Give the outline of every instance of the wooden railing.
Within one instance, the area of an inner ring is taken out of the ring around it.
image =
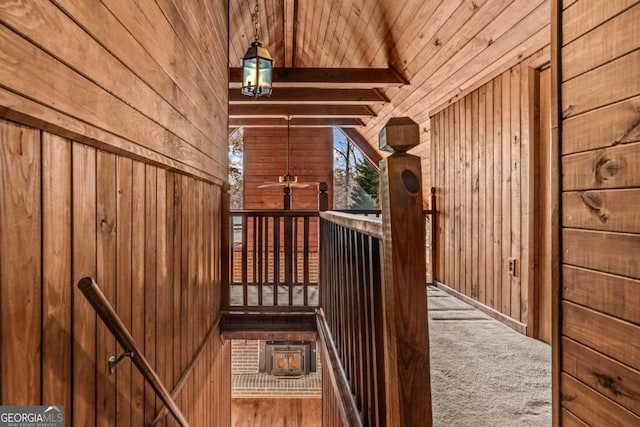
[[[318,330],[320,338],[323,363],[330,364],[323,379],[323,415],[333,420],[326,425],[358,425],[377,426],[384,425],[386,414],[385,406],[383,328],[383,311],[381,295],[380,243],[382,239],[382,225],[378,219],[335,212],[322,212],[320,221],[321,249],[321,283],[320,298],[321,306],[318,317]],[[354,421],[354,412],[358,417]],[[354,410],[352,400],[356,406]]]
[[[119,358],[126,356],[130,357],[132,361],[160,399],[166,406],[180,426],[185,427],[189,426],[188,422],[180,410],[157,374],[152,368],[146,359],[130,333],[127,329],[94,280],[89,277],[85,277],[78,282],[78,287],[107,327],[111,332],[122,347],[125,352]],[[110,371],[113,367],[112,364],[117,364],[118,358],[114,361],[109,360],[110,366]]]
[[[268,210],[236,210],[230,212],[229,284],[230,288],[226,305],[232,307],[294,306],[318,306],[318,246],[317,231],[318,211]]]
[[[225,290],[225,307],[243,307],[297,306],[316,307],[319,303],[318,273],[319,269],[318,220],[318,211],[302,210],[297,211],[285,210],[234,210],[229,213],[228,227],[224,232],[228,241],[229,251],[224,254],[223,263],[229,282]],[[426,256],[427,282],[433,277],[432,270],[434,266],[431,236],[435,236],[431,210],[424,211],[427,228],[427,236],[425,251]],[[381,210],[344,210],[332,211],[379,219]],[[434,206],[435,198],[432,193],[430,206]],[[278,283],[278,294],[274,293],[275,283]]]
[[[396,151],[380,163],[380,196],[382,211],[379,219],[334,212],[321,212],[320,307],[317,318],[322,358],[330,366],[323,378],[323,426],[431,426],[430,369],[426,296],[426,234],[435,238],[434,193],[431,189],[430,228],[425,229],[425,212],[422,205],[421,170],[420,159],[405,152],[419,143],[419,126],[409,118],[390,119],[380,139],[381,144]]]

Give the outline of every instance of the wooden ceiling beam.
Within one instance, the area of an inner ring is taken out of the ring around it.
[[[241,94],[240,89],[229,89],[229,104],[232,105],[264,103],[273,104],[289,104],[293,103],[298,104],[319,104],[342,105],[360,105],[383,104],[389,101],[380,91],[375,89],[326,89],[304,88],[291,88],[285,87],[274,90],[270,97],[260,97],[255,99]]]
[[[343,118],[345,117],[334,118],[300,117],[291,119],[290,127],[337,127],[346,128],[359,127],[364,126],[364,122],[358,118]],[[252,117],[250,118],[231,118],[229,121],[229,128],[246,127],[287,127],[287,121],[285,118],[269,117]]]
[[[375,168],[379,170],[379,163],[382,158],[380,154],[361,134],[357,129],[351,128],[341,128],[341,131],[358,147],[361,152],[369,161]]]
[[[306,87],[343,89],[400,87],[409,83],[400,74],[391,68],[273,68],[273,87]],[[242,69],[238,67],[230,68],[229,84],[230,88],[241,88],[242,80]]]
[[[334,117],[349,117],[354,118],[375,116],[375,114],[367,105],[314,105],[282,104],[253,103],[249,105],[243,104],[229,106],[229,118],[256,117],[284,117],[288,116],[295,117],[323,117],[327,118]]]

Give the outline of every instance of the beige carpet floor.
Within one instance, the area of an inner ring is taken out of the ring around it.
[[[430,337],[432,396],[434,427],[470,426],[481,427],[551,426],[551,349],[549,345],[522,335],[439,289],[429,287],[427,291],[430,321],[429,325]]]

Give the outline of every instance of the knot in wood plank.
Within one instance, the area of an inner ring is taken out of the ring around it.
[[[596,163],[595,170],[595,179],[598,184],[601,185],[611,178],[617,175],[621,170],[625,169],[627,165],[625,160],[621,158],[610,158],[605,154],[601,157],[600,157]]]

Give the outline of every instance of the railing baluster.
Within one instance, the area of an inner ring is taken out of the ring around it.
[[[257,247],[258,249],[258,257],[257,261],[258,269],[258,278],[257,282],[258,290],[258,306],[263,306],[263,282],[264,278],[263,259],[264,254],[263,241],[263,223],[265,219],[264,217],[257,217],[256,215],[255,220],[258,224],[258,228],[256,236],[258,243]]]
[[[292,219],[289,215],[283,218],[284,230],[283,236],[284,254],[284,281],[288,291],[288,305],[293,306],[293,288],[292,283],[293,261],[293,226]]]
[[[364,375],[365,351],[363,347],[364,343],[364,334],[366,329],[366,325],[363,321],[364,319],[362,307],[362,293],[364,288],[361,275],[363,262],[361,258],[361,242],[362,234],[354,232],[354,261],[355,274],[354,278],[355,286],[355,310],[357,338],[356,340],[357,348],[356,348],[358,356],[356,358],[357,363],[356,370],[358,381],[358,392],[362,400],[361,409],[363,409],[366,399],[366,393]]]
[[[303,295],[304,305],[307,306],[309,305],[309,297],[308,293],[309,283],[309,217],[304,217],[303,220]]]
[[[273,235],[274,271],[274,281],[273,306],[279,306],[278,302],[280,278],[280,217],[275,215],[273,219],[274,223]]]
[[[248,265],[247,231],[248,224],[247,223],[248,218],[246,215],[242,217],[242,261],[241,272],[242,291],[243,305],[248,306],[248,297],[247,274]]]
[[[298,240],[299,224],[299,218],[295,217],[297,218],[293,218],[293,242],[292,246],[293,254],[292,258],[293,262],[293,274],[292,283],[294,286],[298,285],[300,281],[299,278],[299,258],[298,260],[299,252],[299,247],[298,249],[299,244]]]
[[[269,226],[270,219],[267,215],[264,219],[265,223],[264,236],[264,242],[265,258],[264,256],[265,280],[264,282],[268,287],[271,282],[273,275],[273,271],[269,271],[270,245],[269,233],[271,229]],[[268,303],[263,302],[264,305],[274,305],[267,302]]]
[[[379,420],[380,426],[386,425],[386,400],[384,382],[384,361],[382,357],[384,353],[383,328],[383,307],[381,298],[382,286],[382,278],[380,269],[376,267],[380,265],[380,241],[377,239],[370,239],[371,244],[370,251],[371,292],[372,300],[371,311],[373,315],[373,343],[376,349],[373,351],[374,359],[376,385],[375,389],[377,398],[376,406],[377,420]]]
[[[351,237],[352,239],[352,230],[345,229],[345,251],[346,255],[345,259],[346,275],[346,279],[345,283],[346,287],[346,314],[347,342],[346,350],[348,371],[347,373],[352,392],[355,393],[355,371],[354,367],[355,349],[355,336],[353,323],[354,323],[353,297],[352,246]]]
[[[371,291],[367,285],[371,282],[371,277],[369,273],[370,269],[369,244],[370,236],[360,235],[360,251],[362,258],[362,284],[361,288],[362,292],[362,306],[363,310],[362,319],[362,327],[364,331],[364,349],[365,353],[364,366],[364,389],[367,395],[362,398],[366,402],[364,410],[365,423],[368,425],[375,425],[374,418],[375,409],[373,397],[375,395],[374,382],[374,371],[372,354],[373,350],[371,335],[371,328],[367,325],[372,325],[371,308],[370,304],[371,300]]]
[[[258,250],[257,245],[256,237],[257,233],[257,218],[254,216],[250,216],[252,233],[251,240],[252,260],[251,265],[252,263],[252,274],[251,281],[252,285],[258,283],[257,278],[257,262],[256,264]]]

